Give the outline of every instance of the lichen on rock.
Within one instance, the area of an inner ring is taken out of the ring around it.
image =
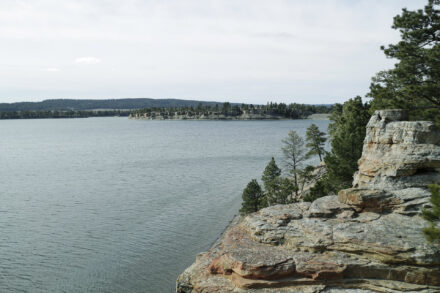
[[[426,242],[422,233],[425,222],[420,216],[421,209],[430,206],[430,194],[426,186],[440,178],[437,172],[440,167],[440,134],[431,122],[420,121],[414,122],[400,121],[408,117],[403,110],[382,110],[375,113],[369,122],[362,155],[352,188],[340,191],[338,195],[331,195],[317,199],[312,203],[303,202],[289,205],[278,205],[263,209],[233,223],[211,249],[199,255],[194,264],[184,271],[177,281],[177,292],[344,292],[348,293],[363,292],[440,292],[440,246]]]

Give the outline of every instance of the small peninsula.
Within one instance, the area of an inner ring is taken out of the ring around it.
[[[132,119],[159,120],[271,120],[294,119],[305,119],[314,114],[326,114],[330,113],[332,109],[332,105],[310,105],[293,103],[288,105],[283,103],[268,103],[264,105],[241,104],[241,105],[226,102],[220,105],[216,104],[213,106],[200,104],[196,107],[186,107],[150,108],[146,108],[134,111],[128,116]]]

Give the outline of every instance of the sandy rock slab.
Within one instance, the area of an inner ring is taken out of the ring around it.
[[[403,215],[398,213],[379,214],[371,212],[357,213],[347,205],[338,201],[337,196],[330,196],[319,199],[311,204],[302,203],[284,206],[280,205],[264,209],[245,218],[228,228],[218,243],[207,252],[199,255],[195,263],[180,276],[177,284],[177,292],[347,292],[440,292],[440,248],[426,243],[421,232],[424,222],[420,217]],[[341,214],[349,214],[349,217],[340,217]],[[333,216],[328,216],[331,209]]]

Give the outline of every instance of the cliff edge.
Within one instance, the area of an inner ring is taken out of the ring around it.
[[[177,281],[177,292],[375,292],[440,292],[440,246],[427,243],[421,229],[427,224],[420,216],[421,208],[430,206],[430,194],[425,186],[440,179],[438,172],[440,167],[440,133],[431,122],[422,121],[412,122],[406,121],[406,112],[398,110],[375,111],[368,125],[362,156],[359,162],[359,171],[355,174],[353,188],[341,190],[338,195],[322,197],[311,203],[304,202],[287,205],[278,205],[263,209],[242,219],[227,229],[223,235],[209,251],[198,255],[196,261],[180,275]]]

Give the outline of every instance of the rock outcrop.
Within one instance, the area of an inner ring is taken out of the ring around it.
[[[438,172],[440,167],[440,131],[436,129],[433,123],[424,121],[400,121],[407,118],[406,112],[399,110],[382,110],[375,113],[370,120],[367,126],[367,133],[364,144],[362,157],[359,161],[359,171],[355,174],[354,183],[354,187],[363,188],[374,188],[388,190],[393,190],[414,187],[425,187],[428,182],[434,182],[440,180],[440,173]]]
[[[421,231],[426,224],[420,216],[421,208],[430,206],[427,185],[437,180],[440,166],[440,135],[431,122],[404,122],[405,112],[396,110],[376,111],[369,122],[362,157],[359,161],[359,171],[355,176],[353,188],[340,191],[338,195],[332,195],[320,198],[312,203],[303,202],[294,204],[273,206],[235,221],[210,250],[197,256],[196,262],[179,277],[177,283],[177,292],[412,292],[440,292],[440,246],[426,242]]]

